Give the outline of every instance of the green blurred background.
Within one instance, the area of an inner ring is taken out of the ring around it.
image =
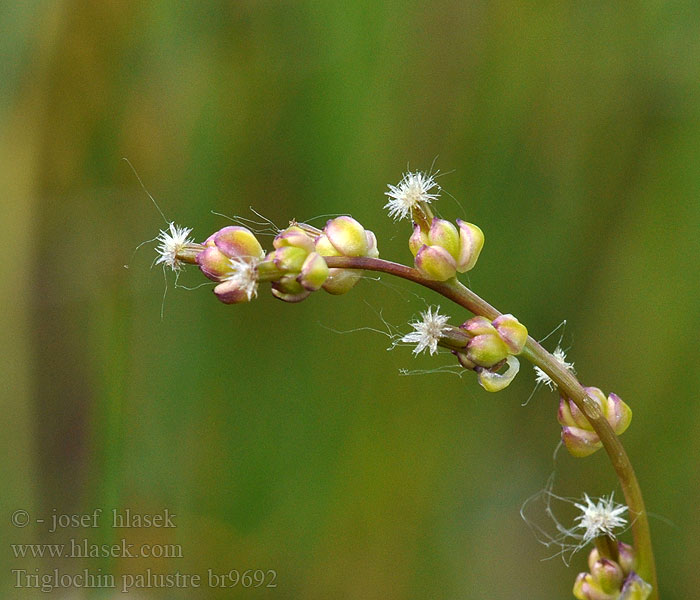
[[[44,597],[40,591],[15,589],[14,568],[36,573],[102,569],[102,573],[187,572],[275,569],[277,589],[140,590],[139,598],[566,598],[586,556],[579,552],[569,569],[539,544],[519,515],[520,506],[556,472],[555,493],[572,496],[609,493],[617,485],[603,454],[581,461],[553,453],[558,442],[555,393],[537,390],[529,366],[506,391],[489,396],[471,377],[446,374],[401,376],[400,369],[428,369],[453,363],[449,355],[415,359],[406,347],[387,352],[388,338],[359,328],[399,327],[439,297],[398,281],[364,281],[344,297],[318,293],[299,305],[283,304],[264,292],[250,305],[224,306],[207,289],[174,289],[171,273],[161,315],[164,282],[149,242],[164,224],[122,157],[128,157],[170,221],[193,227],[198,240],[229,222],[211,211],[252,217],[250,205],[277,224],[348,212],[377,233],[382,257],[408,262],[407,223],[392,224],[383,210],[387,183],[397,183],[406,167],[441,170],[441,215],[479,223],[487,242],[469,284],[498,308],[516,314],[539,339],[567,319],[562,342],[585,384],[616,392],[633,407],[635,419],[623,439],[636,467],[651,517],[663,598],[695,598],[700,581],[698,358],[700,222],[700,8],[697,2],[366,2],[244,0],[235,2],[12,1],[0,5],[0,184],[6,256],[2,266],[2,520],[4,598]],[[64,542],[71,537],[97,543],[180,544],[182,558],[68,560],[14,558],[9,543]],[[49,532],[34,519],[91,512],[96,508],[176,513],[176,529],[114,530],[103,518],[100,528]],[[32,515],[30,527],[12,528],[8,515],[20,507]],[[56,598],[108,598],[111,593],[59,590]],[[203,280],[192,268],[179,281],[194,287]],[[441,303],[456,320],[468,315]],[[545,342],[553,350],[560,333]]]

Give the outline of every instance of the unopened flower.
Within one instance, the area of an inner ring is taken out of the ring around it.
[[[465,353],[458,357],[465,368],[479,367],[489,369],[499,366],[508,356],[518,354],[522,351],[527,338],[527,330],[512,314],[505,314],[498,317],[492,322],[484,316],[474,316],[459,327],[471,337]],[[508,366],[515,368],[514,376],[520,366],[511,361]]]
[[[565,351],[558,345],[553,352],[552,355],[563,368],[572,373],[575,374],[574,366],[574,362],[567,362]],[[552,379],[543,370],[536,366],[534,368],[536,376],[536,384],[544,384],[552,390],[557,386]]]
[[[602,557],[595,547],[591,552],[588,559],[589,572],[578,573],[572,592],[576,600],[647,600],[653,588],[642,579],[632,568],[631,547],[618,542],[620,553],[619,559],[614,561],[609,558]]]
[[[615,539],[615,530],[626,525],[628,521],[621,515],[627,511],[627,506],[615,503],[612,494],[608,497],[599,497],[596,503],[586,494],[584,494],[584,503],[575,503],[575,506],[583,513],[575,519],[577,523],[576,527],[583,530],[583,543],[587,543],[600,536],[605,536]]]
[[[404,174],[402,179],[397,186],[388,185],[390,191],[384,194],[390,198],[384,208],[388,209],[389,216],[395,220],[411,218],[411,211],[416,208],[422,203],[427,204],[438,198],[440,189],[433,176],[420,172],[409,172]],[[434,188],[438,188],[435,192],[431,192]]]
[[[174,271],[179,271],[182,267],[182,262],[177,256],[189,245],[195,242],[189,236],[193,229],[176,226],[174,222],[170,222],[167,230],[160,230],[159,234],[156,239],[159,243],[156,251],[159,255],[155,264],[163,264],[169,267]]]
[[[557,418],[562,427],[562,440],[570,453],[576,457],[584,457],[593,453],[602,447],[602,442],[585,415],[571,399],[561,396]],[[585,387],[585,391],[589,399],[597,405],[602,415],[609,423],[616,435],[621,435],[628,427],[631,421],[632,413],[630,407],[615,394],[611,393],[606,397],[600,389],[595,387]]]
[[[415,266],[425,277],[441,281],[449,279],[455,276],[457,272],[463,273],[473,268],[476,263],[484,242],[483,232],[475,225],[458,220],[459,229],[449,221],[433,217],[429,229],[424,230],[424,225],[416,223],[414,227],[414,231],[409,240],[409,247],[415,258]]]
[[[325,228],[315,240],[315,249],[318,254],[325,257],[340,256],[364,256],[372,258],[378,258],[377,240],[373,232],[365,229],[361,224],[351,217],[347,216],[342,216],[328,221]],[[322,288],[330,294],[338,295],[346,293],[362,278],[362,271],[350,269],[333,268],[328,271],[328,276]]]
[[[223,281],[214,288],[214,292],[221,301],[228,304],[240,303],[250,301],[253,297],[257,297],[258,281],[257,259],[253,258],[244,259],[239,257],[234,257],[230,259],[230,264],[228,273],[223,277]]]
[[[400,341],[410,344],[417,344],[412,353],[417,354],[428,348],[431,355],[437,353],[437,346],[447,327],[448,316],[439,314],[439,306],[433,312],[430,306],[427,311],[421,313],[422,320],[415,321],[410,323],[414,330],[402,337]]]

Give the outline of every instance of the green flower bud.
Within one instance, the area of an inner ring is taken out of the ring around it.
[[[456,227],[447,220],[437,218],[433,218],[430,229],[428,233],[429,245],[438,246],[448,251],[451,256],[457,261],[460,253],[460,237]]]
[[[370,230],[366,230],[366,233],[368,249],[366,255],[367,257],[372,258],[378,258],[379,254],[376,235]]]
[[[599,438],[595,431],[590,431],[574,427],[562,427],[561,438],[570,453],[575,457],[581,458],[592,454],[603,446]]]
[[[614,393],[610,393],[605,403],[603,404],[604,408],[603,413],[613,428],[617,435],[621,435],[630,425],[632,416],[632,412],[629,406],[621,400],[621,398]],[[587,391],[592,388],[586,388]]]
[[[575,403],[562,396],[560,400],[559,408],[557,418],[561,425],[569,426],[588,430],[592,431],[589,421],[579,409]]]
[[[313,252],[308,255],[301,268],[301,272],[298,279],[301,284],[306,290],[313,291],[319,290],[329,277],[329,269],[323,257],[316,252]]]
[[[316,238],[315,245],[315,250],[322,256],[343,256],[332,244],[328,238],[325,234],[322,234]]]
[[[351,290],[362,277],[362,271],[347,269],[333,268],[329,270],[329,275],[322,287],[327,292],[334,295],[341,295]]]
[[[248,258],[260,260],[265,256],[264,251],[252,232],[245,227],[235,226],[230,226],[220,229],[213,237],[213,241],[217,248],[229,258]],[[209,245],[210,237],[205,245]]]
[[[276,281],[271,284],[271,291],[274,296],[286,302],[293,303],[299,302],[307,298],[311,292],[303,287],[296,279],[295,275],[287,275]]]
[[[488,392],[495,392],[500,391],[509,385],[515,377],[519,371],[520,365],[518,359],[513,356],[508,356],[506,359],[507,370],[503,373],[496,372],[486,369],[479,369],[478,374],[478,379],[481,386]]]
[[[315,249],[318,254],[324,257],[339,256],[364,256],[372,258],[378,257],[377,240],[373,232],[364,229],[359,222],[348,216],[344,216],[328,221],[323,233],[318,236],[315,241]],[[348,292],[362,277],[362,270],[334,268],[329,270],[328,277],[323,284],[323,289],[329,293],[339,295]]]
[[[300,273],[302,266],[309,253],[304,249],[292,246],[283,246],[270,254],[269,258],[271,258],[276,266],[280,271],[292,273]]]
[[[496,318],[492,323],[500,336],[508,346],[510,353],[516,355],[521,353],[527,340],[528,333],[526,327],[519,322],[512,314],[505,314]]]
[[[439,246],[430,245],[423,245],[418,252],[415,258],[415,267],[427,278],[439,281],[446,281],[456,275],[456,265],[455,260],[448,251]]]
[[[579,600],[617,600],[619,596],[619,591],[613,594],[608,594],[602,590],[593,576],[589,573],[580,573],[577,577],[573,589],[573,595]]]
[[[413,233],[409,239],[409,247],[414,257],[415,257],[420,249],[425,245],[429,245],[428,235],[421,229],[420,225],[416,224],[415,223]]]
[[[456,220],[459,227],[460,243],[460,250],[457,259],[457,270],[461,273],[471,270],[475,265],[477,261],[484,244],[484,235],[482,231],[478,226],[460,220]]]
[[[602,591],[610,594],[619,593],[624,578],[624,574],[620,566],[615,562],[605,558],[601,558],[594,563],[591,568],[591,574],[596,580]]]
[[[502,339],[496,334],[481,334],[471,339],[468,344],[466,353],[469,360],[478,366],[483,367],[487,369],[493,367],[508,357],[509,353],[508,347]]]
[[[647,600],[653,590],[652,586],[640,578],[635,572],[631,572],[625,581],[619,600]]]
[[[304,249],[308,253],[313,252],[315,248],[314,239],[308,232],[297,226],[293,225],[281,232],[274,238],[273,243],[274,248],[278,249],[283,247],[290,246]]]
[[[572,455],[579,457],[586,457],[602,447],[602,443],[585,416],[571,400],[561,397],[557,419],[562,426],[562,439]],[[632,414],[631,409],[616,394],[612,393],[606,398],[600,389],[593,387],[586,387],[585,389],[589,398],[597,404],[602,414],[606,418],[617,435],[621,435],[629,426]]]
[[[369,246],[365,230],[361,224],[350,216],[341,216],[327,222],[324,232],[330,242],[337,251],[343,256],[354,257],[366,256]]]
[[[460,327],[466,330],[470,335],[475,336],[485,334],[496,334],[497,332],[490,320],[482,316],[475,316],[470,319],[461,325]]]
[[[231,265],[230,258],[223,253],[214,245],[212,240],[212,245],[206,246],[204,250],[198,254],[196,259],[202,273],[207,277],[215,281],[222,281],[231,270]]]

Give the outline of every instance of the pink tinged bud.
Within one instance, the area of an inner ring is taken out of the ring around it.
[[[362,276],[362,272],[358,270],[352,270],[346,269],[334,268],[329,270],[329,275],[322,288],[329,293],[335,295],[340,295],[348,292],[359,280]],[[330,241],[327,235],[323,232],[315,241],[316,252],[322,256],[341,256],[341,254]]]
[[[471,339],[468,344],[466,353],[469,360],[480,367],[490,368],[502,361],[508,356],[508,348],[501,338],[495,334],[482,334]]]
[[[617,600],[619,593],[619,591],[612,594],[608,594],[602,590],[593,576],[589,573],[580,573],[577,577],[573,589],[573,596],[579,600]]]
[[[457,268],[460,273],[466,272],[472,269],[475,265],[477,261],[484,244],[484,235],[481,229],[475,225],[460,220],[456,220],[459,227],[460,243],[460,250],[457,259]]]
[[[226,304],[235,304],[248,302],[251,299],[247,291],[243,288],[234,280],[225,281],[217,285],[213,290],[219,300]]]
[[[228,226],[218,231],[214,237],[214,243],[218,249],[230,258],[249,258],[262,259],[265,254],[260,244],[251,231],[244,227],[236,226]]]
[[[311,292],[306,289],[298,282],[294,276],[286,276],[272,283],[271,288],[272,294],[276,297],[286,302],[294,303],[299,302],[307,298]]]
[[[329,269],[329,275],[322,287],[327,292],[334,295],[341,295],[351,290],[362,277],[362,271],[335,268]]]
[[[366,255],[367,257],[374,258],[379,258],[379,253],[377,243],[377,239],[374,233],[370,230],[366,230],[366,233],[368,249]]]
[[[427,278],[439,281],[446,281],[456,275],[456,265],[455,260],[448,251],[439,246],[433,246],[423,245],[418,252],[415,258],[415,267]]]
[[[465,368],[465,369],[474,370],[476,366],[467,356],[464,352],[458,352],[454,352],[461,366]]]
[[[315,250],[322,256],[341,256],[341,253],[333,246],[328,238],[324,233],[316,239],[315,244]]]
[[[291,226],[277,235],[273,241],[274,248],[278,249],[283,247],[290,246],[304,249],[307,253],[314,252],[314,238],[309,235],[306,231],[296,226]]]
[[[285,272],[298,273],[301,271],[302,266],[308,255],[307,251],[301,248],[290,246],[284,246],[274,251],[270,256],[278,270]]]
[[[587,578],[591,576],[587,573],[579,573],[576,578],[573,588],[573,596],[579,600],[586,600],[587,598],[584,591],[584,587]]]
[[[413,233],[409,239],[409,248],[413,255],[415,257],[421,248],[425,245],[429,245],[429,241],[428,236],[424,233],[419,225],[415,223]]]
[[[480,316],[476,316],[463,323],[460,327],[465,330],[471,335],[474,336],[485,334],[495,334],[497,333],[491,322],[486,317]]]
[[[590,386],[584,388],[589,398],[595,401],[595,402],[603,413],[605,412],[605,408],[606,400],[605,394],[599,388]]]
[[[632,546],[629,545],[622,542],[618,542],[619,563],[626,576],[628,574],[635,569],[636,563],[634,552]]]
[[[329,269],[323,257],[315,252],[311,252],[304,262],[301,269],[301,273],[298,279],[299,283],[307,290],[311,291],[315,291],[321,288],[329,276]]]
[[[368,241],[365,230],[361,224],[350,216],[342,216],[328,221],[324,231],[329,241],[342,256],[355,257],[365,256],[369,248]]]
[[[203,251],[198,254],[196,259],[199,266],[204,275],[215,281],[221,281],[231,270],[231,263],[229,258],[216,247],[212,245],[206,247]]]
[[[634,572],[631,572],[628,576],[624,584],[618,600],[647,600],[653,590],[652,586],[643,580]]]
[[[603,415],[610,424],[617,435],[621,435],[628,427],[631,421],[632,416],[632,412],[629,406],[620,399],[616,394],[612,393],[606,398],[604,394],[599,388],[593,387],[586,387],[585,389],[588,396],[597,404]]]
[[[576,457],[586,457],[593,453],[602,447],[599,437],[595,432],[574,427],[568,427],[566,426],[562,428],[562,440],[570,453]]]
[[[559,409],[557,417],[560,425],[575,427],[592,431],[592,428],[588,420],[578,408],[574,402],[564,397],[560,397]]]
[[[498,316],[492,323],[501,337],[507,345],[511,353],[516,355],[521,353],[527,340],[528,333],[526,327],[519,322],[513,315],[509,314]]]
[[[606,409],[604,413],[616,434],[621,435],[629,426],[632,416],[632,412],[629,406],[622,401],[620,397],[612,392],[608,397],[605,405]]]
[[[480,370],[478,374],[478,379],[481,386],[488,392],[495,392],[500,391],[508,386],[519,372],[520,364],[517,358],[513,356],[508,356],[506,360],[507,370],[503,373],[494,372],[484,369]]]
[[[460,237],[456,227],[447,220],[437,218],[433,218],[430,229],[428,233],[429,245],[439,246],[444,249],[457,261],[460,253]]]
[[[615,594],[619,593],[624,577],[621,567],[616,563],[609,559],[601,558],[592,565],[591,574],[596,580],[602,591],[611,594]]]

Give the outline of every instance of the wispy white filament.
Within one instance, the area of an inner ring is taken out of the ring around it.
[[[431,355],[436,353],[438,343],[446,328],[449,317],[444,315],[439,314],[439,306],[432,313],[432,307],[429,307],[427,311],[421,313],[422,319],[409,323],[414,330],[402,337],[400,341],[410,344],[417,344],[412,353],[417,354],[428,348]]]
[[[552,355],[563,368],[572,373],[575,373],[574,368],[574,362],[567,362],[565,351],[558,345],[553,352]],[[553,390],[556,385],[549,375],[535,365],[534,369],[536,374],[536,384],[543,384]]]
[[[615,530],[619,528],[623,527],[627,524],[627,520],[620,515],[627,511],[627,506],[614,503],[613,494],[608,497],[601,497],[595,502],[589,498],[588,494],[584,494],[584,500],[585,504],[577,503],[574,505],[583,513],[575,519],[578,528],[583,530],[583,543],[589,542],[603,534],[615,540]]]
[[[193,240],[188,237],[193,229],[176,226],[174,222],[170,222],[168,230],[160,230],[159,234],[155,240],[160,243],[156,250],[159,256],[156,261],[156,264],[163,264],[169,267],[174,271],[181,269],[183,263],[176,257],[187,245],[193,243]]]
[[[404,174],[402,179],[397,186],[388,185],[390,191],[384,194],[390,198],[384,208],[387,208],[389,216],[395,220],[411,218],[411,210],[422,202],[427,204],[438,198],[440,189],[433,176],[420,172],[409,172]],[[438,188],[435,192],[431,192],[434,188]]]
[[[232,281],[238,289],[244,290],[249,301],[257,296],[258,282],[257,260],[253,258],[245,258],[235,257],[230,259],[231,271],[224,277],[224,281]]]

